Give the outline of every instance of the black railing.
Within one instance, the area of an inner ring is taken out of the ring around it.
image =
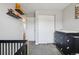
[[[0,55],[26,55],[27,53],[27,49],[26,40],[0,40]]]
[[[14,55],[26,55],[27,53],[27,45],[23,45]]]

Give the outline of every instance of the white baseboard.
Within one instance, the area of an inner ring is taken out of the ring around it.
[[[39,45],[39,43],[35,42],[35,45]]]

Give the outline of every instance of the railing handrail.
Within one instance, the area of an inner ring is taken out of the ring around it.
[[[24,43],[28,40],[0,40],[0,43]]]

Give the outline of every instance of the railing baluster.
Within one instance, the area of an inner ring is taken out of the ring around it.
[[[23,43],[21,41],[21,46],[23,46]]]
[[[14,54],[15,52],[15,42],[14,44]]]
[[[18,49],[18,41],[17,43],[17,51]]]
[[[22,55],[24,55],[24,51],[22,51]],[[21,43],[22,46],[25,44]],[[24,47],[23,48],[24,50]]]
[[[4,56],[5,54],[5,42],[4,44]]]
[[[3,48],[3,53],[2,53],[4,56],[4,42],[2,46]]]
[[[17,47],[15,42],[15,44],[15,51],[16,53],[16,49]]]
[[[10,55],[10,43],[8,43],[8,55]]]
[[[5,43],[5,50],[7,56],[7,43]]]
[[[21,47],[21,42],[20,44],[20,49]]]
[[[11,43],[11,55],[13,55],[13,43]]]
[[[14,54],[14,41],[13,43],[13,56]]]
[[[10,56],[11,54],[11,42],[10,44]]]

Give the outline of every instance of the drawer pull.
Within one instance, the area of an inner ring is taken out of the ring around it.
[[[69,40],[66,41],[69,42]]]
[[[65,48],[67,49],[71,48],[69,47]]]

